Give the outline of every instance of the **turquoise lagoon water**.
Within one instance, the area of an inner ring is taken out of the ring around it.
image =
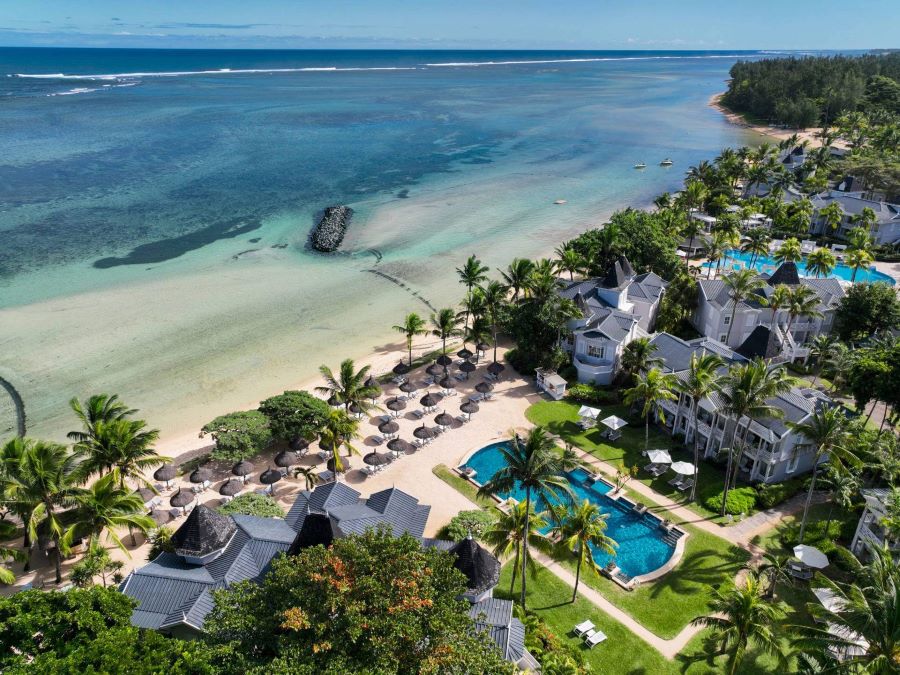
[[[706,103],[723,88],[731,64],[758,53],[672,52],[283,51],[64,49],[0,49],[0,375],[14,384],[25,398],[30,433],[62,440],[71,425],[67,399],[100,391],[117,392],[168,436],[187,436],[218,414],[249,406],[280,390],[305,384],[321,364],[400,348],[390,327],[411,310],[425,315],[459,300],[460,288],[453,270],[474,252],[494,270],[517,256],[546,256],[563,240],[600,222],[619,207],[648,204],[659,192],[677,189],[688,166],[716,155],[723,147],[753,143],[757,137],[727,121]],[[306,250],[307,233],[323,206],[344,203],[356,210],[340,255],[324,258]],[[676,163],[668,170],[657,165],[667,156]],[[648,163],[644,172],[631,169],[638,160]]]
[[[646,574],[659,568],[671,558],[675,548],[663,541],[658,519],[649,515],[640,516],[633,513],[630,508],[605,495],[612,488],[604,482],[590,482],[586,471],[579,469],[566,474],[576,501],[588,500],[600,506],[603,512],[608,514],[607,525],[607,534],[618,543],[616,555],[612,556],[602,551],[593,550],[593,556],[598,565],[604,566],[612,560],[630,577]],[[504,441],[485,446],[470,457],[466,464],[477,472],[476,479],[483,484],[492,478],[503,465],[501,448],[508,446]],[[524,500],[524,489],[516,489],[511,494],[498,495],[502,498],[513,497],[518,500]]]
[[[866,270],[861,269],[856,273],[855,282],[881,282],[895,285],[894,279],[888,275],[877,271],[874,266]],[[729,269],[736,262],[745,268],[749,267],[752,258],[751,254],[731,249],[728,253],[728,265]],[[853,269],[844,264],[837,264],[828,277],[849,281],[853,278]],[[761,257],[754,261],[753,268],[760,272],[767,266],[769,273],[778,267],[778,262],[768,257]],[[806,273],[805,259],[797,263],[798,273],[804,276],[815,276]],[[714,267],[715,263],[704,263],[703,267]]]

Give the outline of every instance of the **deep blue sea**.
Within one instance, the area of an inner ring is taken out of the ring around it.
[[[223,412],[308,376],[323,362],[390,349],[396,338],[389,327],[410,310],[424,313],[459,299],[454,269],[473,252],[495,269],[517,255],[546,255],[563,239],[602,221],[618,207],[646,204],[662,190],[677,189],[687,168],[725,148],[758,140],[706,105],[713,94],[724,90],[729,68],[738,59],[759,57],[755,52],[217,51],[74,49],[0,49],[0,375],[19,383],[36,429],[53,435],[66,428],[65,400],[93,389],[116,390],[132,404],[153,410],[164,433],[197,425],[210,412]],[[324,259],[306,250],[307,234],[321,208],[346,203],[356,211],[340,255]],[[657,166],[666,157],[675,163],[670,170]]]

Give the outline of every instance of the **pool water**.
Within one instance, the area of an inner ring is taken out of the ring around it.
[[[600,506],[602,511],[608,514],[606,534],[618,543],[617,552],[612,556],[600,550],[592,550],[595,562],[602,567],[612,560],[630,577],[646,574],[659,568],[671,558],[674,552],[674,546],[663,541],[664,533],[658,528],[660,520],[651,515],[640,516],[632,512],[627,504],[621,504],[605,495],[612,488],[604,482],[590,482],[588,473],[580,468],[566,474],[577,503],[586,499]],[[466,464],[477,472],[475,479],[482,484],[488,482],[504,464],[501,449],[507,445],[506,441],[485,446],[470,457]],[[497,495],[502,498],[512,497],[520,501],[525,499],[524,489],[518,488],[510,493]],[[549,531],[549,526],[542,533]]]
[[[874,266],[867,269],[858,269],[855,279],[856,282],[883,282],[893,286],[895,282],[892,277],[876,270]],[[736,262],[741,264],[742,268],[747,268],[752,258],[751,254],[735,250],[729,250],[727,254],[727,261],[724,257],[721,262],[720,270],[730,270]],[[853,278],[853,269],[844,264],[837,264],[828,277],[849,281]],[[753,268],[759,271],[763,271],[763,266],[771,268],[768,272],[774,271],[780,264],[773,259],[768,257],[754,259]],[[816,277],[806,272],[805,259],[797,263],[798,273],[802,276]],[[715,267],[715,263],[703,263],[703,268]]]

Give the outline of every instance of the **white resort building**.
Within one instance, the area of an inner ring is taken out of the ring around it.
[[[607,385],[611,383],[617,371],[624,346],[636,338],[647,335],[653,330],[662,296],[668,283],[652,272],[637,275],[628,260],[622,257],[611,266],[604,277],[572,282],[560,280],[560,296],[573,300],[582,313],[582,317],[569,322],[570,333],[563,341],[562,347],[572,355],[579,382]]]
[[[891,491],[887,488],[862,489],[861,493],[865,501],[865,506],[859,521],[849,549],[858,557],[865,559],[869,546],[882,546],[886,540],[886,532],[881,522],[887,515],[887,507],[886,502]]]

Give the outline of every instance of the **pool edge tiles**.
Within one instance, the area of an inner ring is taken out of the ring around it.
[[[607,534],[619,544],[615,556],[594,550],[594,560],[601,568],[613,560],[632,585],[658,578],[673,568],[681,559],[687,534],[680,528],[672,528],[672,535],[660,529],[661,518],[651,513],[636,514],[633,510],[633,502],[626,498],[617,499],[608,495],[615,487],[606,481],[593,479],[588,470],[577,469],[565,474],[575,495],[576,501],[587,500],[600,506],[603,513],[608,514],[608,525]],[[484,484],[499,470],[501,462],[499,449],[506,445],[507,441],[498,441],[468,452],[460,464],[461,474],[475,484]],[[502,502],[511,497],[515,499],[523,497],[514,490],[511,494],[494,495],[495,499]],[[465,468],[475,470],[475,475],[465,475]]]
[[[852,268],[843,263],[837,264],[831,274],[825,277],[806,274],[805,258],[796,264],[800,276],[813,279],[817,278],[832,278],[842,282],[851,283]],[[878,270],[877,266],[873,265],[867,269],[860,269],[857,273],[855,283],[886,283],[892,286],[896,286],[896,281],[890,275]],[[733,261],[740,264],[741,268],[748,268],[750,255],[741,251],[730,249],[727,253],[727,260],[723,257],[720,269],[724,274],[733,268]],[[752,267],[756,272],[761,273],[765,272],[770,273],[780,265],[773,258],[766,256],[761,257],[757,257]],[[716,262],[706,262],[702,264],[703,269],[715,268]]]

